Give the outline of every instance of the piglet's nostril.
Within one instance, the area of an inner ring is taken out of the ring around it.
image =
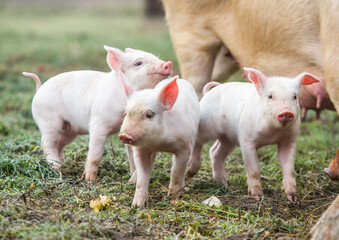
[[[166,75],[170,75],[172,74],[173,64],[171,61],[167,61],[169,62],[164,63],[162,67],[162,74]]]
[[[133,136],[132,138],[130,135],[129,135],[125,133],[120,133],[118,137],[119,137],[120,141],[125,144],[133,144],[134,142]]]
[[[292,122],[294,119],[294,114],[290,112],[283,112],[278,115],[278,120],[282,123]]]

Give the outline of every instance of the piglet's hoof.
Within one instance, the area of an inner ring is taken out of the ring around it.
[[[128,182],[128,183],[132,184],[136,184],[137,178],[136,170],[132,175]]]
[[[132,207],[136,208],[140,208],[143,207],[147,199],[147,193],[140,191],[136,191],[135,195],[133,200]]]
[[[294,194],[290,195],[287,195],[287,197],[288,201],[292,202],[296,202],[297,200],[297,196]]]
[[[248,192],[248,195],[252,197],[258,202],[260,202],[262,198],[262,195],[255,195],[250,193],[252,192]]]
[[[259,202],[260,200],[261,202],[261,196],[253,196],[255,200]]]
[[[88,174],[84,173],[82,178],[85,178],[86,182],[90,185],[92,185],[96,183],[96,174]]]

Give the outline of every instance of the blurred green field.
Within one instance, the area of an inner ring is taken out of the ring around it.
[[[127,183],[130,173],[123,146],[114,135],[108,139],[100,168],[98,183],[92,186],[76,181],[81,177],[88,148],[88,136],[82,136],[66,148],[66,162],[60,173],[52,170],[44,160],[44,156],[40,148],[40,134],[31,114],[31,102],[35,92],[35,84],[32,79],[23,77],[20,73],[27,71],[37,73],[43,81],[61,72],[85,69],[107,71],[105,45],[121,48],[131,47],[151,52],[163,59],[174,61],[175,72],[180,73],[165,21],[161,19],[146,19],[139,1],[100,1],[95,4],[88,1],[85,6],[73,4],[60,6],[44,4],[15,4],[7,1],[0,3],[0,187],[0,239],[184,239],[304,239],[309,230],[339,192],[339,183],[331,181],[323,172],[323,168],[328,166],[339,144],[339,121],[336,113],[325,111],[319,121],[314,120],[315,114],[310,112],[307,119],[302,123],[295,165],[298,190],[298,203],[291,203],[287,201],[282,188],[282,177],[275,146],[264,147],[258,152],[261,161],[262,179],[265,196],[260,203],[247,196],[246,173],[239,148],[227,158],[228,183],[227,187],[213,181],[208,154],[208,145],[204,148],[202,169],[195,178],[186,180],[185,195],[177,202],[173,204],[167,194],[171,162],[171,154],[160,154],[153,168],[150,189],[150,199],[148,205],[141,209],[130,208],[136,186]],[[90,200],[97,199],[101,194],[112,198],[112,202],[97,214],[89,206]],[[213,195],[217,196],[223,204],[220,208],[208,207],[200,202]]]

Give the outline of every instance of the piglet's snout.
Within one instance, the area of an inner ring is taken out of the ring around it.
[[[172,73],[173,67],[173,63],[170,61],[167,62],[162,65],[162,74],[167,75],[171,75]]]
[[[294,114],[290,112],[286,111],[284,112],[283,112],[279,114],[278,113],[278,118],[279,122],[283,123],[292,122],[294,119]]]
[[[120,133],[118,137],[119,137],[120,141],[125,144],[133,144],[134,142],[134,141],[133,137],[129,135],[126,133]]]

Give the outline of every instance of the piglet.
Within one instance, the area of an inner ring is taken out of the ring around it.
[[[204,143],[216,140],[210,151],[210,155],[214,179],[226,184],[226,176],[224,164],[226,157],[236,146],[240,146],[247,173],[249,194],[253,196],[258,200],[263,193],[260,177],[260,170],[257,149],[265,145],[278,144],[278,156],[283,175],[283,185],[288,201],[296,200],[296,184],[294,174],[294,160],[296,149],[296,141],[300,126],[300,107],[298,101],[298,94],[301,85],[307,85],[320,81],[308,73],[303,73],[294,78],[276,77],[267,77],[258,70],[251,68],[244,68],[248,75],[248,79],[254,84],[238,82],[226,83],[218,86],[214,83],[209,83],[204,89],[205,94],[200,102],[201,118],[196,142],[189,165],[188,177],[194,176],[199,170],[201,163],[201,150]],[[216,86],[208,92],[210,86]]]
[[[132,145],[137,177],[136,178],[136,191],[132,206],[139,207],[143,205],[147,198],[152,164],[157,152],[168,152],[174,154],[169,187],[171,193],[174,199],[178,198],[183,191],[186,167],[194,145],[199,123],[200,114],[198,98],[193,87],[188,81],[175,77],[166,79],[162,81],[153,89],[148,89],[133,93],[133,89],[129,84],[125,84],[126,94],[130,95],[125,112],[126,115],[122,124],[119,136],[121,142]]]
[[[33,117],[40,129],[42,136],[41,144],[48,162],[52,163],[54,168],[59,168],[64,159],[63,148],[70,143],[80,134],[89,134],[89,150],[85,166],[83,177],[90,183],[95,182],[100,161],[103,154],[105,142],[108,136],[119,131],[123,118],[124,109],[127,99],[122,83],[117,76],[117,71],[123,71],[131,83],[136,89],[152,88],[161,80],[165,78],[172,73],[172,62],[164,62],[152,54],[138,50],[127,48],[124,52],[119,49],[105,46],[107,53],[107,62],[112,71],[107,73],[95,71],[75,71],[63,73],[55,76],[51,78],[39,88],[41,84],[39,78],[35,74],[27,73],[22,74],[33,77],[36,81],[37,91],[33,99],[32,106],[32,111]],[[130,167],[134,170],[134,164]]]

